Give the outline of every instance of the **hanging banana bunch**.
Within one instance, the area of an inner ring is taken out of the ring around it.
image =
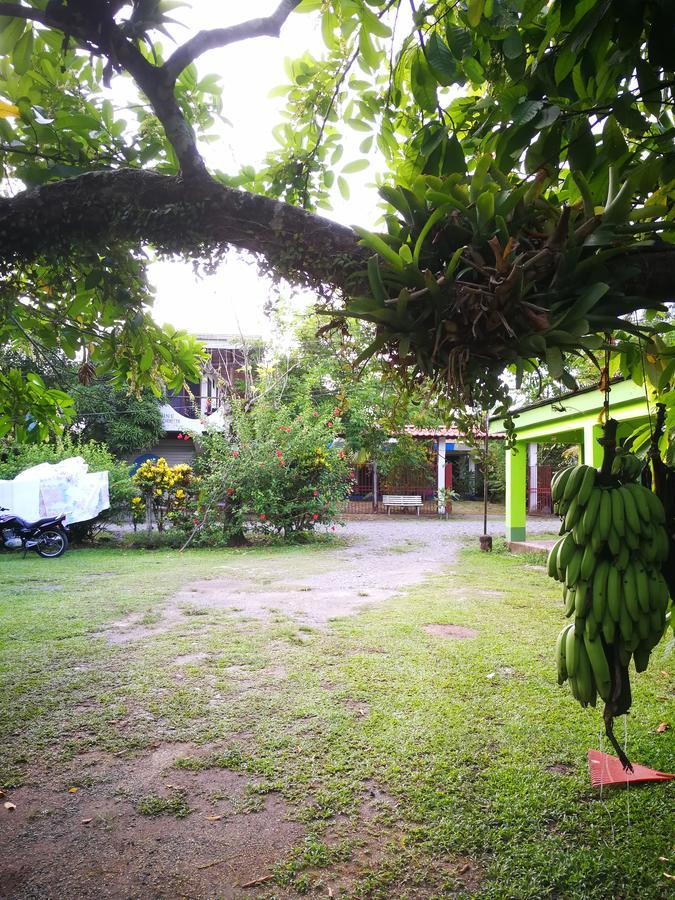
[[[587,465],[566,468],[556,474],[551,487],[554,509],[562,518],[561,535],[548,556],[548,574],[562,583],[566,617],[573,620],[560,631],[556,647],[558,684],[568,681],[573,695],[583,706],[595,706],[598,694],[605,703],[606,732],[626,767],[631,766],[612,734],[612,717],[626,713],[632,704],[628,668],[632,658],[637,672],[646,670],[651,653],[663,635],[671,599],[661,568],[669,553],[669,539],[665,527],[665,509],[657,496],[637,481],[643,468],[641,459],[619,447],[607,474]]]

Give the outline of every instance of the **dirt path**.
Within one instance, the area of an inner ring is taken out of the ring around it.
[[[253,554],[226,565],[218,565],[208,578],[189,583],[168,601],[158,622],[151,626],[139,625],[139,616],[113,623],[104,634],[110,643],[117,644],[139,640],[167,630],[182,621],[185,608],[231,610],[248,617],[263,618],[280,613],[290,616],[302,624],[324,626],[332,619],[354,614],[363,607],[385,601],[396,593],[452,566],[457,548],[465,541],[482,533],[482,521],[474,516],[441,520],[411,516],[351,520],[339,533],[348,540],[344,546],[295,566],[285,557],[274,560],[256,558]],[[541,518],[529,523],[528,530],[533,533],[555,530],[558,523],[551,519]],[[489,531],[496,535],[503,533],[503,519],[491,516]]]

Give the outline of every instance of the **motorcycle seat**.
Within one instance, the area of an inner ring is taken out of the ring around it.
[[[17,521],[25,528],[31,529],[50,524],[56,524],[61,522],[65,518],[62,514],[61,516],[55,516],[45,517],[32,522],[17,517]]]

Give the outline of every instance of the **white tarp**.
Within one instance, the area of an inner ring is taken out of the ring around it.
[[[30,521],[44,517],[65,514],[67,524],[90,520],[109,507],[108,471],[90,473],[86,462],[80,457],[73,457],[55,464],[43,463],[25,470],[11,480],[0,480],[0,506],[8,508],[10,512]]]

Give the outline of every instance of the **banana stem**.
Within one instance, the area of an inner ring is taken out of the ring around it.
[[[609,484],[612,478],[611,473],[612,465],[616,454],[618,421],[609,418],[605,423],[603,429],[603,437],[598,440],[603,448],[603,462],[598,477],[601,484]]]

